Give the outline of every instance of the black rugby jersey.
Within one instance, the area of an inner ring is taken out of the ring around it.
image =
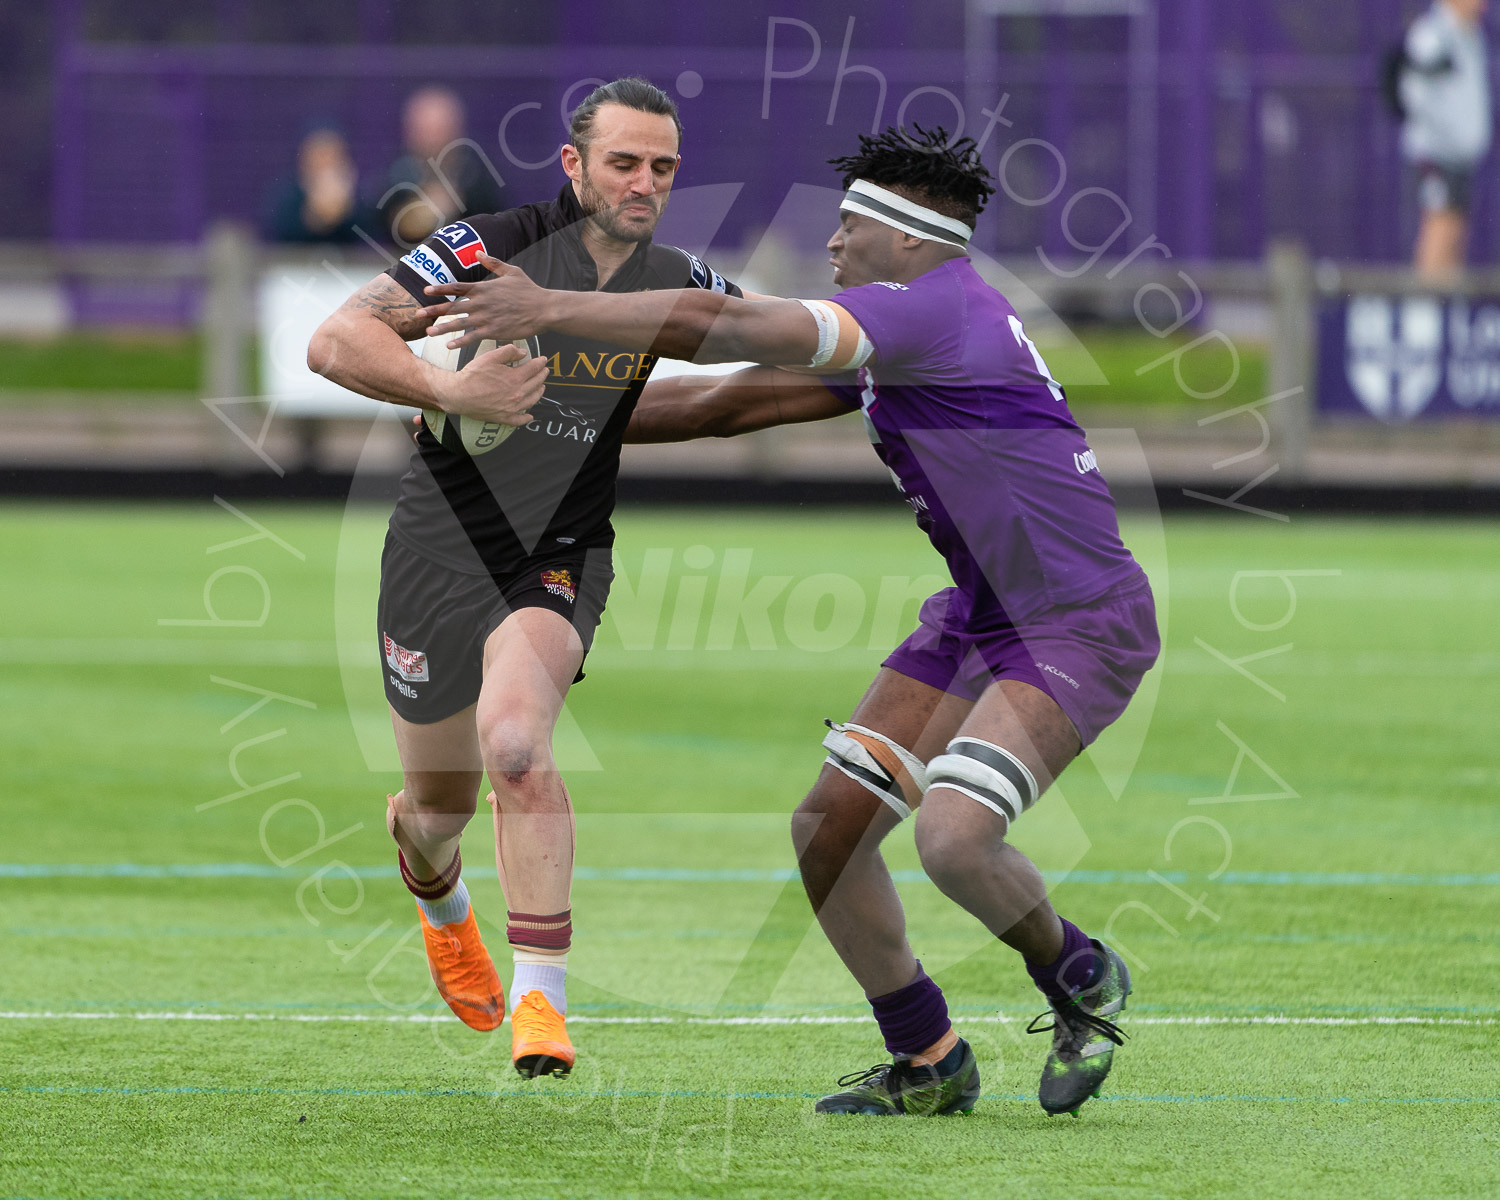
[[[476,458],[447,450],[422,426],[389,524],[392,535],[415,552],[458,571],[508,575],[526,558],[571,546],[597,547],[613,545],[612,515],[623,433],[657,356],[603,342],[547,332],[540,335],[540,350],[551,361],[543,398],[533,409],[535,421],[514,431],[500,446]],[[597,288],[597,266],[579,237],[584,215],[569,181],[555,200],[447,224],[386,272],[425,306],[424,286],[488,278],[477,257],[481,251],[519,267],[541,287],[591,292]],[[702,287],[736,296],[742,293],[693,255],[675,247],[642,242],[602,289],[610,293]]]

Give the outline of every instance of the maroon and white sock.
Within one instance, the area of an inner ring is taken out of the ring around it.
[[[514,972],[510,993],[513,1012],[528,992],[539,991],[559,1014],[566,1015],[567,1010],[566,991],[567,956],[545,956],[533,951],[517,949],[513,952]]]
[[[529,991],[539,991],[559,1014],[566,1014],[567,1006],[565,990],[567,955],[571,942],[571,909],[555,914],[508,913],[507,936],[513,949],[514,973],[511,989],[512,1008],[520,1003]]]
[[[403,882],[416,899],[418,905],[429,923],[435,926],[458,924],[467,919],[471,907],[468,889],[461,879],[461,855],[456,851],[451,865],[434,880],[420,880],[415,876],[400,850],[398,856]]]
[[[511,911],[507,915],[507,938],[512,947],[538,951],[559,953],[566,952],[570,947],[572,930],[570,909],[554,914],[533,914]]]

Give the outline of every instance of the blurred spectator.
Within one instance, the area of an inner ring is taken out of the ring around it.
[[[386,193],[379,202],[393,240],[406,247],[417,243],[454,218],[472,214],[496,212],[502,207],[499,176],[478,145],[464,135],[465,114],[461,101],[451,89],[433,85],[418,90],[406,100],[402,116],[405,153],[391,166]]]
[[[304,136],[298,148],[296,179],[287,181],[275,192],[264,231],[269,240],[293,243],[329,242],[346,243],[361,241],[358,230],[377,237],[381,227],[378,213],[360,200],[357,188],[357,173],[346,140],[338,130],[327,126],[313,129]]]
[[[1402,132],[1403,155],[1416,169],[1421,221],[1413,262],[1420,277],[1435,283],[1452,282],[1461,272],[1465,258],[1472,187],[1476,169],[1490,148],[1492,130],[1490,85],[1483,17],[1488,0],[1435,0],[1431,8],[1412,23],[1407,34],[1400,92],[1405,121]]]

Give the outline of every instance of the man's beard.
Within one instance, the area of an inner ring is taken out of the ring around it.
[[[650,200],[632,199],[625,204],[643,203],[652,206],[653,217],[648,226],[625,224],[616,208],[610,207],[591,182],[588,173],[585,169],[581,175],[578,197],[580,206],[588,217],[609,237],[626,242],[645,242],[651,239],[661,214]]]

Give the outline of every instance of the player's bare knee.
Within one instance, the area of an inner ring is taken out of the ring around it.
[[[998,826],[982,831],[974,829],[969,823],[937,820],[937,809],[925,814],[919,810],[915,825],[914,840],[923,870],[942,891],[948,893],[992,867],[994,847],[1003,840],[1002,831]]]
[[[810,856],[815,860],[832,858],[842,865],[858,848],[884,810],[880,803],[863,790],[848,785],[837,775],[826,773],[793,812],[791,830],[794,846],[799,858]]]
[[[795,848],[799,855],[817,838],[826,838],[833,828],[829,820],[832,807],[831,798],[820,785],[815,785],[794,810],[790,828]]]
[[[500,720],[480,732],[482,756],[492,781],[497,788],[524,788],[538,770],[552,768],[546,739],[529,723],[517,720]]]

